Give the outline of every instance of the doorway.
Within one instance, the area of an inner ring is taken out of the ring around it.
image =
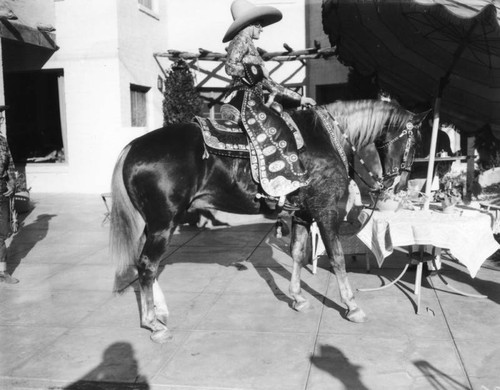
[[[59,79],[63,77],[63,70],[39,70],[15,73],[10,72],[5,74],[4,80],[5,100],[9,107],[7,115],[7,135],[13,159],[17,163],[59,163],[65,161],[63,136],[61,120],[59,88],[61,84]]]

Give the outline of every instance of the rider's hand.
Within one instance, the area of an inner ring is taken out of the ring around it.
[[[262,65],[261,67],[262,67],[263,74],[265,78],[269,78],[269,72],[266,67]]]
[[[302,95],[300,104],[303,106],[314,106],[316,105],[316,101],[313,99]]]

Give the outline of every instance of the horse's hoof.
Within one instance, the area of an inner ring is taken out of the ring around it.
[[[353,310],[349,311],[347,314],[347,319],[352,322],[357,323],[361,323],[366,322],[368,318],[367,317],[363,311],[363,310],[358,307]]]
[[[153,332],[150,337],[152,341],[156,343],[161,344],[165,343],[173,339],[173,335],[171,334],[170,330],[166,329],[162,329]]]
[[[310,305],[308,301],[306,300],[298,302],[299,301],[294,301],[292,305],[293,309],[299,312],[305,311]]]

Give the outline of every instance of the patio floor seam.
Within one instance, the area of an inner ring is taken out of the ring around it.
[[[313,343],[313,347],[310,356],[310,360],[304,390],[308,390],[310,380],[311,372],[313,364],[313,359],[315,356],[316,347],[317,347],[320,334],[321,324],[322,323],[326,305],[325,304],[328,294],[332,277],[332,272],[330,272],[328,276],[328,282],[326,286],[326,290],[323,299],[321,307],[321,312],[319,316],[315,332],[314,342]]]
[[[466,368],[465,363],[459,349],[454,336],[450,325],[442,304],[439,298],[439,294],[437,292],[434,288],[434,284],[431,278],[427,278],[429,283],[430,284],[435,295],[444,319],[445,321],[446,327],[449,333],[450,338],[452,342],[454,350],[459,361],[460,366],[463,372],[468,384],[470,389],[473,389],[472,383]]]

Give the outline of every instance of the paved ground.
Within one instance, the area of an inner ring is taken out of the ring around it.
[[[287,240],[274,238],[272,223],[261,218],[239,218],[237,226],[213,229],[182,228],[175,236],[174,243],[159,279],[168,301],[174,341],[160,346],[151,342],[148,331],[140,328],[137,297],[132,289],[118,297],[111,293],[114,269],[108,258],[108,223],[102,224],[105,208],[99,195],[55,195],[33,194],[34,208],[24,221],[24,228],[13,238],[9,249],[10,269],[21,282],[17,285],[0,285],[0,389],[165,389],[174,390],[245,389],[271,390],[402,389],[464,389],[491,390],[500,388],[500,266],[496,260],[487,261],[475,279],[471,279],[464,268],[450,261],[445,262],[444,275],[456,286],[466,291],[486,294],[490,298],[481,300],[446,292],[437,277],[430,278],[436,289],[424,282],[422,300],[423,314],[416,316],[412,291],[414,274],[409,274],[401,285],[377,292],[357,293],[357,300],[369,316],[369,322],[357,325],[346,321],[334,278],[323,259],[317,276],[305,269],[303,273],[303,287],[312,304],[306,314],[292,311],[287,292],[292,260],[287,253]],[[405,259],[397,256],[378,269],[372,262],[372,273],[366,274],[363,261],[348,261],[352,287],[374,287],[398,274]],[[245,261],[247,269],[231,265],[238,261]]]

